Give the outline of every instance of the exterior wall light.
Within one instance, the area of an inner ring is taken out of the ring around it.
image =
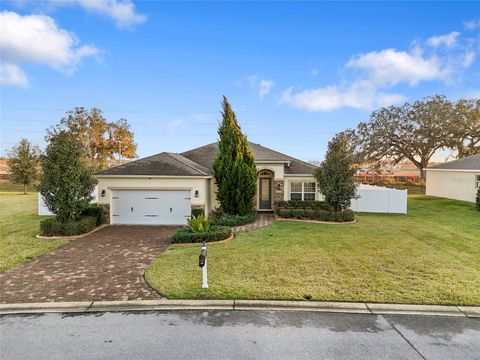
[[[101,193],[101,197],[105,197],[106,195],[106,190],[102,190]]]
[[[197,190],[195,190],[195,197],[198,198],[199,196],[199,191]]]

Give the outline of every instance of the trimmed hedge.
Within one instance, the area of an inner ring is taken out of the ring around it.
[[[96,225],[98,226],[104,224],[106,221],[104,212],[103,208],[99,205],[95,204],[90,204],[82,211],[81,216],[88,216],[95,217],[96,219]]]
[[[291,200],[289,201],[281,201],[277,204],[277,208],[288,209],[299,209],[322,210],[326,210],[330,212],[331,208],[326,202],[322,201],[307,201],[295,200]]]
[[[223,214],[210,216],[210,221],[212,225],[219,226],[226,226],[230,227],[243,225],[251,223],[256,220],[256,212],[251,212],[250,214],[244,215],[229,215]]]
[[[208,232],[204,233],[196,233],[187,228],[178,230],[177,231],[172,238],[172,243],[194,243],[211,242],[225,240],[230,236],[232,232],[230,227],[226,226],[212,226]]]
[[[51,218],[44,220],[40,222],[41,235],[46,236],[69,236],[78,235],[90,232],[96,227],[97,223],[97,218],[92,216],[83,216],[77,220],[65,223],[62,223],[55,218]]]
[[[355,220],[354,213],[352,210],[348,210],[341,212],[336,212],[325,210],[296,209],[277,208],[276,213],[279,217],[288,218],[302,219],[322,221],[331,222],[350,222]]]

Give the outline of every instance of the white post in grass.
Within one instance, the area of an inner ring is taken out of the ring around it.
[[[199,265],[202,269],[203,282],[202,283],[202,288],[207,289],[208,289],[207,267],[207,254],[206,243],[204,242],[201,248],[201,251],[199,257]]]

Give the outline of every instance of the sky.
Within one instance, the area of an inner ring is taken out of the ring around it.
[[[1,156],[23,137],[44,148],[45,129],[57,123],[67,111],[80,106],[101,108],[109,122],[124,118],[131,124],[138,147],[137,156],[142,157],[165,151],[180,152],[216,141],[222,96],[226,96],[232,105],[240,125],[249,140],[305,160],[322,160],[329,141],[335,134],[368,119],[371,111],[383,106],[396,105],[441,93],[451,99],[480,97],[480,2],[474,2],[286,2],[219,2],[169,2],[118,0],[51,0],[25,1],[17,0],[0,2],[0,84]]]

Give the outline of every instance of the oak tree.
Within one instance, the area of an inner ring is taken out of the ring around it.
[[[108,122],[103,115],[101,110],[93,107],[90,111],[82,107],[78,107],[73,110],[68,111],[56,126],[47,130],[47,140],[51,136],[63,131],[68,132],[80,140],[86,151],[86,155],[92,168],[99,170],[105,167],[108,160],[112,160],[117,155],[126,158],[132,158],[136,156],[136,145],[134,142],[134,135],[126,119],[121,119],[116,122]]]
[[[455,118],[452,104],[443,96],[436,95],[411,104],[406,103],[402,106],[393,106],[379,109],[371,114],[369,122],[360,123],[355,132],[360,158],[364,161],[378,161],[386,158],[390,158],[397,162],[407,159],[415,165],[423,178],[423,169],[427,167],[431,158],[437,150],[448,147],[450,142],[448,127],[446,125]]]

